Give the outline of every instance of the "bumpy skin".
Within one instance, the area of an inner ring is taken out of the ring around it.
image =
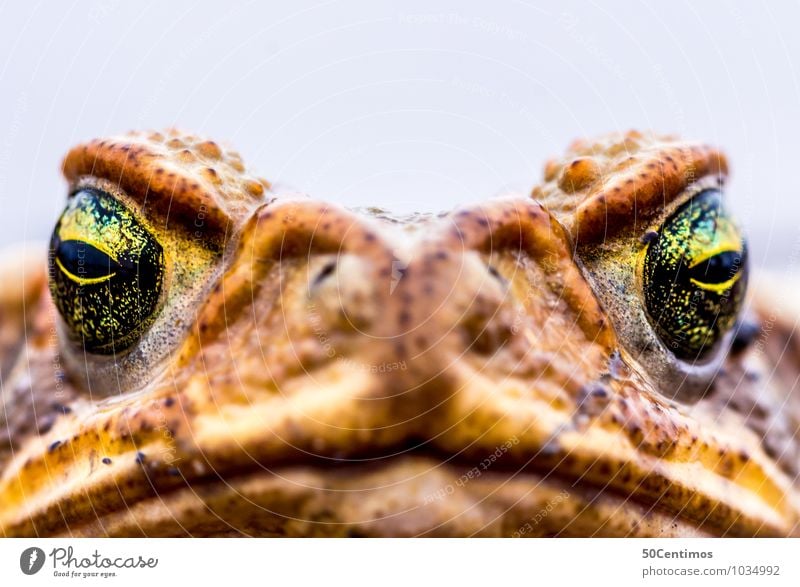
[[[395,219],[381,214],[363,214],[271,189],[267,182],[246,174],[239,156],[209,141],[174,132],[118,136],[76,147],[65,157],[64,174],[72,187],[100,182],[140,215],[162,244],[169,259],[165,302],[171,327],[159,330],[122,365],[122,379],[114,379],[67,341],[44,283],[44,260],[20,282],[19,267],[4,265],[0,311],[3,399],[0,420],[0,527],[5,536],[58,535],[393,535],[549,536],[795,535],[799,534],[797,344],[792,332],[796,314],[758,293],[744,313],[748,320],[764,320],[765,328],[740,337],[723,357],[709,389],[671,400],[668,360],[634,352],[648,325],[624,317],[605,286],[624,273],[643,233],[681,201],[686,189],[706,181],[721,183],[728,167],[719,151],[669,138],[631,133],[575,143],[565,158],[546,164],[544,184],[527,197],[499,199],[434,218]],[[633,285],[620,282],[623,294],[634,297]]]

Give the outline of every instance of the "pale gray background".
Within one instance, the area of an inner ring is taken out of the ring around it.
[[[548,2],[325,2],[219,3],[98,1],[7,3],[0,6],[0,245],[23,239],[46,239],[66,193],[57,169],[64,150],[77,141],[136,128],[178,126],[236,144],[250,166],[272,179],[347,205],[380,205],[402,211],[444,209],[513,188],[526,190],[540,177],[542,162],[577,137],[634,127],[676,133],[723,146],[734,164],[729,196],[750,234],[755,263],[781,267],[800,259],[800,121],[799,4],[669,1],[620,5]]]

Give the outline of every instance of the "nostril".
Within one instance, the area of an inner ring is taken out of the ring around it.
[[[308,295],[307,304],[316,318],[330,332],[345,332],[368,329],[373,324],[381,305],[377,302],[379,285],[376,283],[374,267],[371,261],[356,255],[343,254],[321,259],[314,259],[309,262],[313,266],[308,268]]]
[[[755,340],[761,332],[762,327],[760,323],[748,318],[744,318],[738,323],[734,333],[732,344],[732,353],[740,353],[747,349]]]
[[[312,287],[318,286],[334,273],[336,269],[337,265],[335,261],[331,261],[323,266],[312,282]]]
[[[497,270],[497,268],[492,265],[488,265],[488,270],[491,275],[504,287],[502,288],[508,288],[508,282],[506,278]]]

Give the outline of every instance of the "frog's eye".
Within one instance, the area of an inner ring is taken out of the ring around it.
[[[54,230],[51,240],[50,263],[50,291],[72,339],[91,353],[108,354],[125,350],[136,341],[155,316],[159,301],[164,271],[164,254],[161,246],[131,212],[112,196],[98,189],[82,189],[71,197]]]
[[[658,237],[652,240],[643,253],[642,280],[646,310],[651,323],[660,338],[677,358],[688,361],[703,360],[734,324],[746,290],[747,274],[747,248],[743,236],[723,208],[720,192],[706,189],[676,211],[661,227]]]

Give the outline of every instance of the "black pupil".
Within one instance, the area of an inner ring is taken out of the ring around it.
[[[101,278],[120,270],[121,266],[106,254],[90,244],[79,240],[68,240],[59,242],[56,251],[56,255],[64,267],[75,276],[88,279]]]
[[[742,257],[740,252],[732,251],[725,251],[707,259],[689,270],[689,276],[694,279],[702,283],[717,284],[723,283],[733,278],[742,266]]]

